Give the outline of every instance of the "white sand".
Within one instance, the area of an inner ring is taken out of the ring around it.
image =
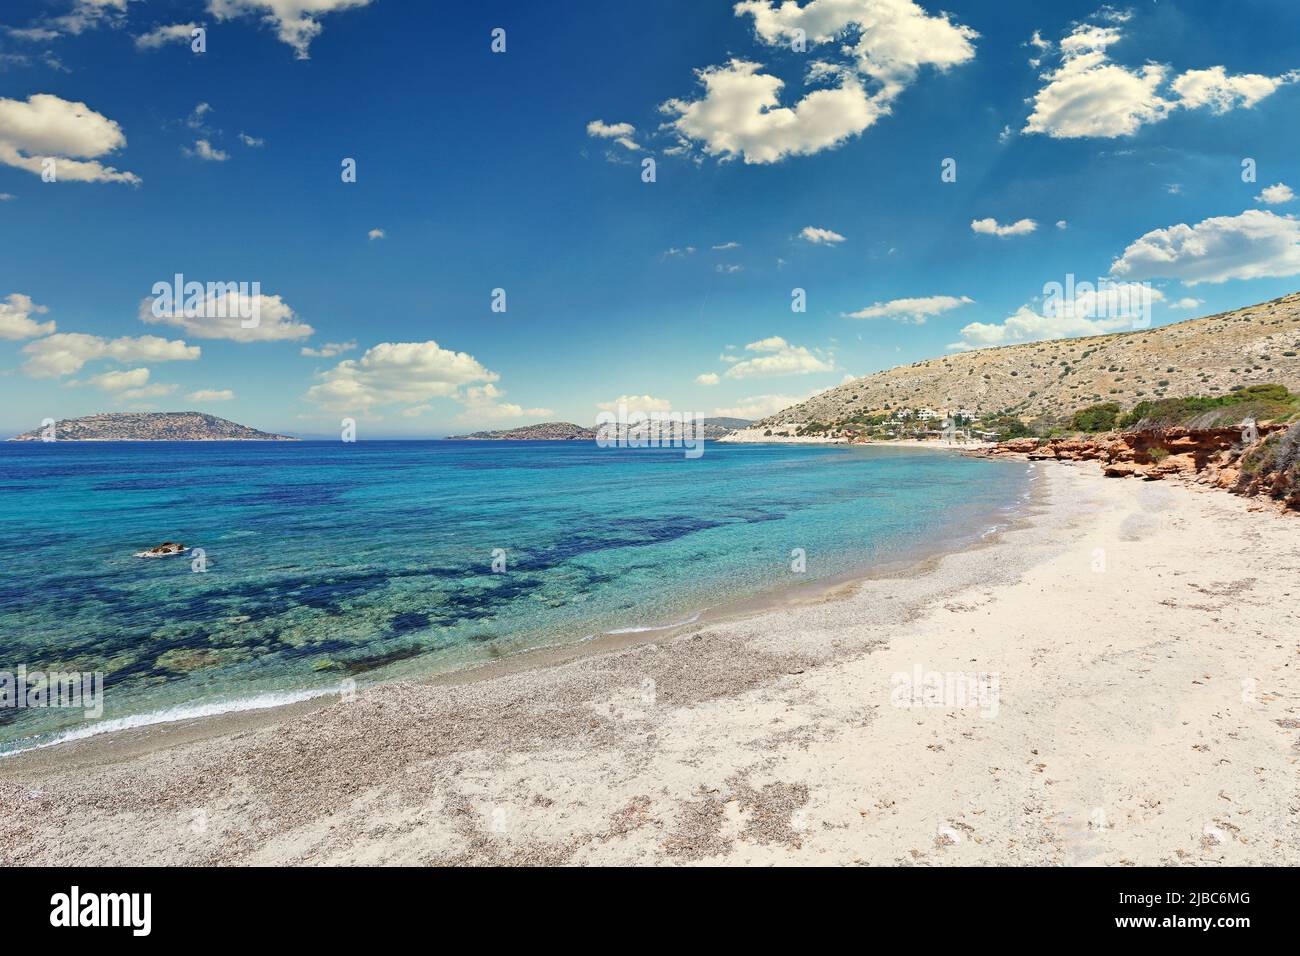
[[[1043,494],[1033,518],[989,545],[950,556],[924,571],[843,588],[844,596],[777,607],[733,622],[696,626],[674,640],[462,685],[394,684],[303,714],[185,736],[109,735],[0,761],[0,859],[7,863],[426,863],[459,862],[866,864],[1299,864],[1300,855],[1300,525],[1224,492],[1100,477],[1093,465],[1037,464]],[[924,671],[997,674],[997,706],[903,708],[891,701],[891,675]]]

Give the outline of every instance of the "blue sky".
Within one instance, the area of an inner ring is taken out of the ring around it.
[[[632,407],[757,417],[854,376],[958,349],[1128,327],[1080,307],[1054,311],[1043,304],[1044,283],[1104,278],[1151,283],[1155,326],[1294,292],[1300,273],[1300,159],[1300,9],[1292,2],[1057,3],[884,0],[608,3],[417,3],[379,0],[6,0],[0,29],[0,430],[27,431],[44,419],[126,409],[207,411],[258,427],[297,434],[335,434],[346,415],[362,437],[429,436],[552,418],[591,423],[600,407],[630,396]],[[261,326],[250,332],[206,316],[151,321],[148,296],[176,273],[201,282],[260,282]],[[356,159],[357,182],[341,181],[343,159]],[[204,28],[205,52],[191,50],[191,27]],[[505,289],[506,312],[491,311],[493,289]],[[505,29],[505,53],[491,51],[493,29]],[[806,312],[791,310],[793,289],[805,290]],[[45,158],[55,159],[56,182],[42,181]],[[947,158],[956,160],[955,182],[940,178]]]

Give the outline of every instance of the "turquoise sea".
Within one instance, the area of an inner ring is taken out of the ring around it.
[[[373,441],[270,443],[0,443],[0,669],[103,671],[106,712],[98,722],[68,709],[0,709],[0,752],[123,725],[266,704],[395,676],[455,669],[540,645],[581,641],[597,633],[672,625],[706,608],[789,583],[832,576],[953,546],[1006,522],[1028,491],[1024,463],[970,459],[939,451],[861,447],[708,444],[704,456],[691,460],[675,449],[601,449],[593,443]],[[132,554],[168,539],[205,550],[208,570],[196,573],[188,556],[145,561]],[[806,574],[792,572],[793,550],[806,553]]]

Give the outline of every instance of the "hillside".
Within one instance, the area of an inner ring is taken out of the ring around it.
[[[58,421],[54,424],[53,441],[292,441],[297,439],[264,432],[207,414],[195,412],[155,412],[151,413],[106,413]],[[10,441],[43,441],[45,430],[39,428],[10,439]]]
[[[947,355],[869,375],[840,385],[756,423],[755,428],[811,422],[834,423],[864,415],[902,409],[930,408],[939,412],[967,408],[979,418],[1007,411],[1025,420],[1066,416],[1082,407],[1101,402],[1115,402],[1127,409],[1141,401],[1188,395],[1228,393],[1233,387],[1271,382],[1300,389],[1300,292],[1243,309],[1152,329],[1090,337],[1036,342]]]
[[[595,430],[566,422],[549,422],[495,431],[481,431],[463,435],[448,436],[448,440],[595,440]]]

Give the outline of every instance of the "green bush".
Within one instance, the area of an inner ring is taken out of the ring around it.
[[[1118,420],[1118,427],[1142,430],[1176,427],[1216,427],[1239,423],[1243,418],[1268,419],[1286,418],[1300,410],[1300,396],[1292,395],[1285,386],[1276,383],[1237,387],[1227,395],[1211,396],[1197,396],[1142,401]]]
[[[1074,431],[1091,432],[1103,432],[1112,430],[1121,411],[1121,407],[1118,403],[1108,402],[1093,405],[1075,412],[1069,427]]]

